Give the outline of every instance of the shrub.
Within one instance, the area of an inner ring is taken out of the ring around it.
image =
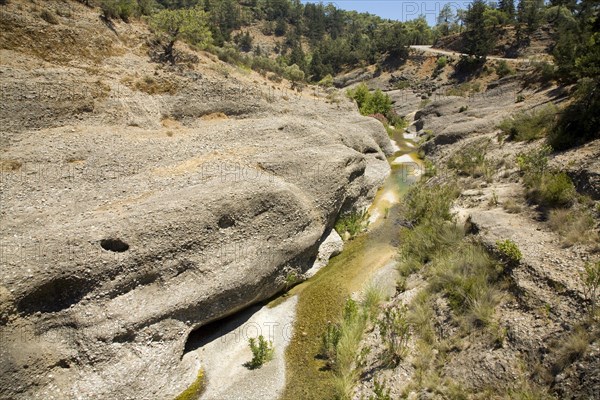
[[[447,58],[444,56],[439,57],[436,64],[436,69],[438,70],[442,70],[447,64]]]
[[[459,113],[460,113],[464,112],[468,110],[468,105],[463,105],[465,106],[461,106],[459,109]]]
[[[482,140],[465,146],[461,150],[457,152],[449,159],[448,164],[449,167],[456,170],[460,174],[476,177],[482,176],[486,174],[486,169],[491,168],[486,161],[485,156],[489,142],[488,140]]]
[[[252,360],[245,365],[250,369],[256,369],[261,367],[265,363],[273,359],[274,352],[273,345],[271,341],[268,342],[261,334],[258,338],[258,344],[255,338],[249,338],[249,345],[252,352],[253,356]]]
[[[399,90],[410,88],[411,84],[409,81],[405,80],[401,80],[394,83],[394,88],[397,89],[401,89]]]
[[[422,341],[424,341],[429,344],[433,343],[435,340],[435,329],[432,322],[435,320],[435,314],[432,307],[431,301],[431,297],[428,291],[425,290],[420,292],[410,304],[407,318],[412,328]]]
[[[341,321],[339,324],[339,333],[335,333],[333,337],[335,344],[335,355],[334,362],[332,366],[334,373],[333,379],[338,398],[343,399],[350,399],[353,388],[359,376],[356,366],[357,356],[361,339],[366,326],[367,316],[365,308],[359,308],[357,302],[349,298],[345,303]]]
[[[562,172],[551,172],[543,175],[539,186],[531,188],[528,197],[538,204],[551,207],[568,206],[572,205],[576,195],[576,191],[573,183],[566,173]]]
[[[396,112],[392,110],[388,112],[386,116],[388,120],[389,125],[393,126],[396,130],[401,130],[407,127],[408,125],[408,121],[401,116],[396,113]]]
[[[151,76],[145,76],[144,78],[136,82],[134,86],[135,89],[152,95],[155,94],[175,94],[179,88],[176,82],[163,78],[155,78]]]
[[[516,157],[516,163],[523,174],[531,180],[535,181],[540,180],[542,175],[547,171],[548,157],[552,150],[551,146],[543,146],[525,153],[518,153]]]
[[[367,211],[365,210],[361,212],[353,212],[343,215],[335,224],[335,229],[340,236],[344,236],[347,231],[351,239],[365,230],[368,226],[369,221],[368,220],[369,216]]]
[[[497,251],[500,253],[500,257],[505,261],[509,263],[517,263],[522,259],[522,254],[518,247],[516,243],[509,239],[502,241],[497,241],[496,244]]]
[[[593,215],[587,210],[556,209],[549,212],[548,224],[552,230],[558,232],[564,245],[571,246],[577,243],[594,243],[599,241],[598,235],[594,230],[595,221]]]
[[[490,285],[481,285],[476,291],[474,296],[467,299],[468,304],[467,319],[471,326],[478,327],[486,327],[491,325],[492,323],[496,305],[499,303],[501,297],[500,292]]]
[[[497,298],[492,293],[493,289],[489,284],[496,279],[499,271],[495,262],[480,245],[465,242],[455,244],[451,249],[436,254],[429,268],[430,282],[429,290],[436,292],[444,292],[448,300],[449,304],[454,311],[461,313],[467,312],[489,300]]]
[[[160,37],[163,47],[165,60],[175,64],[176,56],[174,52],[174,45],[179,40],[183,40],[192,45],[203,47],[210,45],[212,38],[208,25],[208,15],[199,7],[189,9],[163,10],[155,14],[150,18],[149,23],[153,31]]]
[[[375,318],[379,311],[379,307],[381,303],[384,299],[384,295],[381,289],[374,284],[370,284],[365,290],[362,302],[362,306],[368,316],[371,320]]]
[[[545,137],[555,125],[555,120],[558,113],[557,107],[553,105],[549,105],[538,109],[530,113],[521,113],[507,118],[502,121],[498,127],[510,140],[521,141],[529,141]]]
[[[455,96],[468,97],[471,92],[479,92],[481,89],[480,85],[477,81],[473,83],[467,82],[454,86],[446,90],[445,95],[450,96]]]
[[[547,62],[542,62],[538,62],[534,64],[534,72],[542,82],[548,82],[556,78],[556,70],[555,66]]]
[[[514,74],[515,70],[509,66],[507,62],[503,60],[500,60],[495,67],[497,75],[501,78],[505,76]]]
[[[326,76],[321,79],[318,83],[319,86],[328,87],[332,87],[334,83],[333,78],[331,74],[327,74]]]
[[[361,114],[366,115],[377,113],[380,113],[386,115],[391,111],[392,102],[388,95],[383,93],[381,90],[377,89],[377,90],[368,96],[365,101],[360,107]]]
[[[513,214],[520,213],[521,211],[521,206],[518,204],[512,199],[507,199],[503,204],[503,208],[509,213]]]
[[[407,355],[407,344],[410,337],[410,331],[408,322],[406,318],[407,307],[398,308],[396,307],[388,307],[384,310],[382,318],[378,321],[378,325],[384,347],[383,362],[387,367],[395,367]]]
[[[576,196],[575,186],[566,173],[554,171],[548,169],[548,156],[552,149],[548,146],[544,146],[539,149],[517,155],[517,163],[523,174],[523,182],[528,191],[528,198],[533,201],[541,205],[550,207],[565,206],[571,206]]]
[[[137,4],[135,0],[102,0],[100,4],[101,9],[103,17],[107,19],[114,19],[119,18],[125,22],[128,22],[131,17],[137,13]]]
[[[341,328],[339,324],[328,323],[325,331],[321,337],[321,345],[320,354],[326,361],[328,368],[333,369],[336,364],[337,352],[337,348],[341,335]]]
[[[517,97],[515,102],[518,103],[523,102],[525,100],[525,96],[521,94],[520,93]]]
[[[583,280],[584,286],[584,293],[590,304],[589,310],[589,314],[592,319],[596,317],[597,311],[598,298],[600,294],[600,261],[593,263],[586,263],[584,272],[581,276]]]
[[[379,382],[376,378],[374,381],[374,390],[373,388],[374,395],[369,396],[368,400],[392,400],[390,394],[391,389],[390,388],[386,388],[385,382]]]
[[[552,367],[552,372],[556,375],[562,371],[575,361],[584,355],[589,345],[590,335],[582,327],[578,327],[562,341],[561,345],[557,352],[557,357]]]
[[[305,79],[305,75],[304,71],[302,71],[298,65],[294,64],[292,65],[287,67],[284,71],[284,75],[287,79],[291,81],[293,86],[294,86],[299,82],[303,81]]]
[[[548,142],[555,150],[564,150],[600,137],[600,113],[597,112],[600,108],[600,79],[583,78],[578,81],[577,85],[577,89],[573,97],[574,101],[565,108],[559,117],[557,125],[548,136]]]
[[[366,84],[362,83],[354,89],[350,89],[347,91],[347,95],[356,101],[360,112],[363,115],[377,114],[378,113],[386,115],[391,111],[392,102],[388,95],[383,93],[382,91],[378,89],[374,92],[370,92]]]
[[[459,193],[456,186],[449,184],[437,186],[428,186],[424,183],[419,182],[411,187],[405,197],[403,204],[405,217],[410,221],[416,224],[427,221],[450,221],[453,216],[450,209],[452,203]]]

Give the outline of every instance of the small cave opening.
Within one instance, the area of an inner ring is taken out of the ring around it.
[[[233,335],[232,339],[247,342],[249,335],[254,332],[256,323],[250,324],[246,324],[253,314],[260,310],[261,306],[258,304],[250,307],[226,317],[210,322],[191,331],[187,338],[182,356],[190,352],[197,350],[219,338],[229,335]]]
[[[105,239],[102,239],[100,242],[101,247],[105,250],[115,252],[124,252],[128,250],[129,249],[129,245],[125,242],[118,238],[109,238]]]

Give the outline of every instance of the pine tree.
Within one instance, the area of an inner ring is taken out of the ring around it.
[[[320,81],[325,75],[325,68],[322,61],[321,51],[317,48],[314,52],[312,56],[311,62],[309,68],[309,73],[312,77],[312,81]]]
[[[454,14],[450,5],[447,2],[441,10],[437,18],[437,25],[440,32],[443,36],[449,35],[450,25],[454,19]]]
[[[469,7],[465,19],[466,29],[465,36],[465,49],[468,54],[485,59],[487,55],[494,45],[494,37],[491,31],[486,27],[484,15],[487,7],[483,0],[474,0],[472,4]]]
[[[290,56],[290,60],[289,64],[291,65],[296,64],[302,71],[306,71],[307,68],[306,63],[305,54],[299,42],[297,42],[297,43],[292,49]]]
[[[498,4],[498,9],[501,11],[505,12],[508,16],[511,21],[514,18],[515,14],[515,9],[514,0],[500,0]]]

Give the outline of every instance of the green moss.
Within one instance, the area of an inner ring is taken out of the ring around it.
[[[330,371],[326,371],[326,362],[315,358],[321,349],[323,332],[328,323],[336,321],[339,317],[345,301],[352,291],[363,282],[364,276],[363,264],[361,258],[365,257],[366,246],[369,237],[365,234],[346,244],[344,251],[339,255],[331,259],[329,265],[318,273],[310,282],[304,282],[291,290],[290,294],[298,294],[299,298],[294,335],[291,342],[286,351],[287,375],[287,385],[282,399],[297,400],[297,399],[318,400],[325,398],[335,398],[335,388],[331,379],[332,375]]]
[[[205,376],[204,369],[201,368],[199,371],[196,379],[188,388],[175,398],[175,400],[197,400],[204,391],[205,389]]]

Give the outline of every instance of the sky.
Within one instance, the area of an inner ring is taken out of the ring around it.
[[[323,0],[324,4],[331,3],[344,10],[355,10],[361,12],[368,12],[382,17],[396,20],[405,21],[417,18],[421,14],[425,16],[430,25],[435,25],[437,16],[444,4],[448,3],[454,12],[458,9],[466,9],[471,0],[442,1],[434,0],[339,0],[329,1]],[[316,0],[310,0],[310,2],[319,2]],[[304,4],[309,1],[303,0]]]

